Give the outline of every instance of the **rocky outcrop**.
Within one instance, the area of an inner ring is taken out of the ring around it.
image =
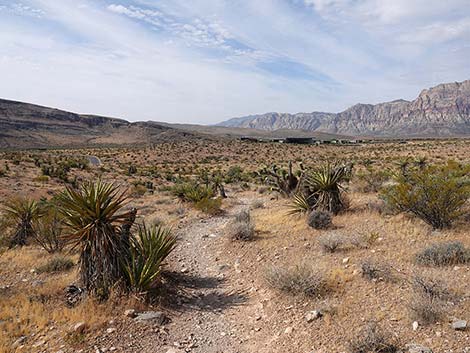
[[[232,119],[218,125],[236,127],[246,127],[267,130],[274,130],[283,128],[292,129],[300,129],[338,134],[361,136],[408,137],[418,136],[427,137],[470,135],[470,80],[462,82],[441,84],[435,87],[422,91],[414,101],[398,100],[374,105],[368,104],[357,104],[340,113],[322,113],[318,112],[291,114],[270,113]]]

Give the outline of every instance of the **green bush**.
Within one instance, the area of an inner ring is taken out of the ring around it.
[[[194,204],[194,207],[199,210],[203,212],[211,215],[215,215],[221,212],[221,209],[222,199],[218,197],[216,198],[204,198]]]
[[[463,207],[470,195],[468,184],[465,178],[454,169],[449,167],[435,168],[437,167],[426,167],[418,170],[403,170],[401,175],[396,177],[396,183],[382,191],[381,196],[390,207],[396,211],[412,213],[436,229],[450,227],[454,221],[462,215],[463,211]]]
[[[215,195],[214,190],[210,186],[202,185],[198,184],[194,182],[188,182],[186,183],[179,183],[174,185],[172,189],[172,193],[183,201],[196,203],[204,199],[209,199]]]

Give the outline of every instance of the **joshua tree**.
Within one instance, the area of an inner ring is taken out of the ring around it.
[[[123,259],[128,253],[129,241],[123,241],[123,237],[128,237],[129,223],[133,222],[135,215],[135,211],[121,212],[126,198],[124,192],[119,191],[118,187],[113,184],[99,182],[84,182],[77,191],[69,186],[58,197],[61,212],[64,217],[69,232],[65,237],[68,243],[74,248],[78,248],[80,252],[79,268],[81,281],[86,289],[100,296],[106,296],[112,286],[122,278],[122,271],[121,264]]]

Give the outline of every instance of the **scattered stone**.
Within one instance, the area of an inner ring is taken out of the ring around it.
[[[181,353],[182,351],[178,349],[174,348],[170,348],[165,352],[168,353]]]
[[[12,345],[13,348],[17,348],[18,347],[24,343],[25,343],[25,342],[27,338],[26,336],[22,336],[20,337],[16,340],[15,341]]]
[[[347,258],[343,258],[342,263],[345,264],[349,262],[349,257],[345,257]]]
[[[153,311],[148,311],[150,312],[139,313],[135,319],[137,321],[144,322],[149,321],[154,322],[160,325],[162,325],[168,322],[168,318],[163,312]]]
[[[418,329],[419,325],[420,324],[416,321],[415,320],[412,324],[413,331],[416,331]]]
[[[455,320],[452,324],[452,328],[455,330],[461,330],[461,331],[466,329],[467,327],[467,321],[465,320]]]
[[[116,328],[112,327],[110,328],[109,328],[105,331],[109,334],[114,333],[116,330]]]
[[[37,342],[32,346],[36,348],[37,347],[44,345],[46,342],[45,340],[41,340]]]
[[[430,349],[426,347],[416,344],[412,343],[414,344],[410,344],[406,345],[407,353],[432,353],[434,352]]]
[[[182,273],[187,273],[188,271],[188,269],[184,267],[179,271]]]
[[[133,309],[128,309],[124,311],[124,316],[132,318],[135,318],[137,315],[135,310]]]
[[[305,318],[307,322],[311,322],[321,317],[322,317],[322,315],[321,311],[317,310],[313,310],[313,311],[308,312],[305,317]]]
[[[291,334],[293,331],[293,327],[287,327],[284,332],[286,334]]]
[[[87,327],[87,324],[84,322],[80,322],[76,324],[75,324],[73,328],[73,331],[79,334],[80,334],[84,333]]]

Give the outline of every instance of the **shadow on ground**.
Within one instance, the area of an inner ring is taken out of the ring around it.
[[[174,272],[165,272],[162,276],[164,280],[163,287],[165,294],[161,297],[166,299],[159,303],[168,309],[179,311],[191,310],[200,311],[221,311],[228,308],[242,305],[249,299],[245,292],[237,291],[223,291],[223,285],[225,280],[220,278],[205,276],[206,277]]]

